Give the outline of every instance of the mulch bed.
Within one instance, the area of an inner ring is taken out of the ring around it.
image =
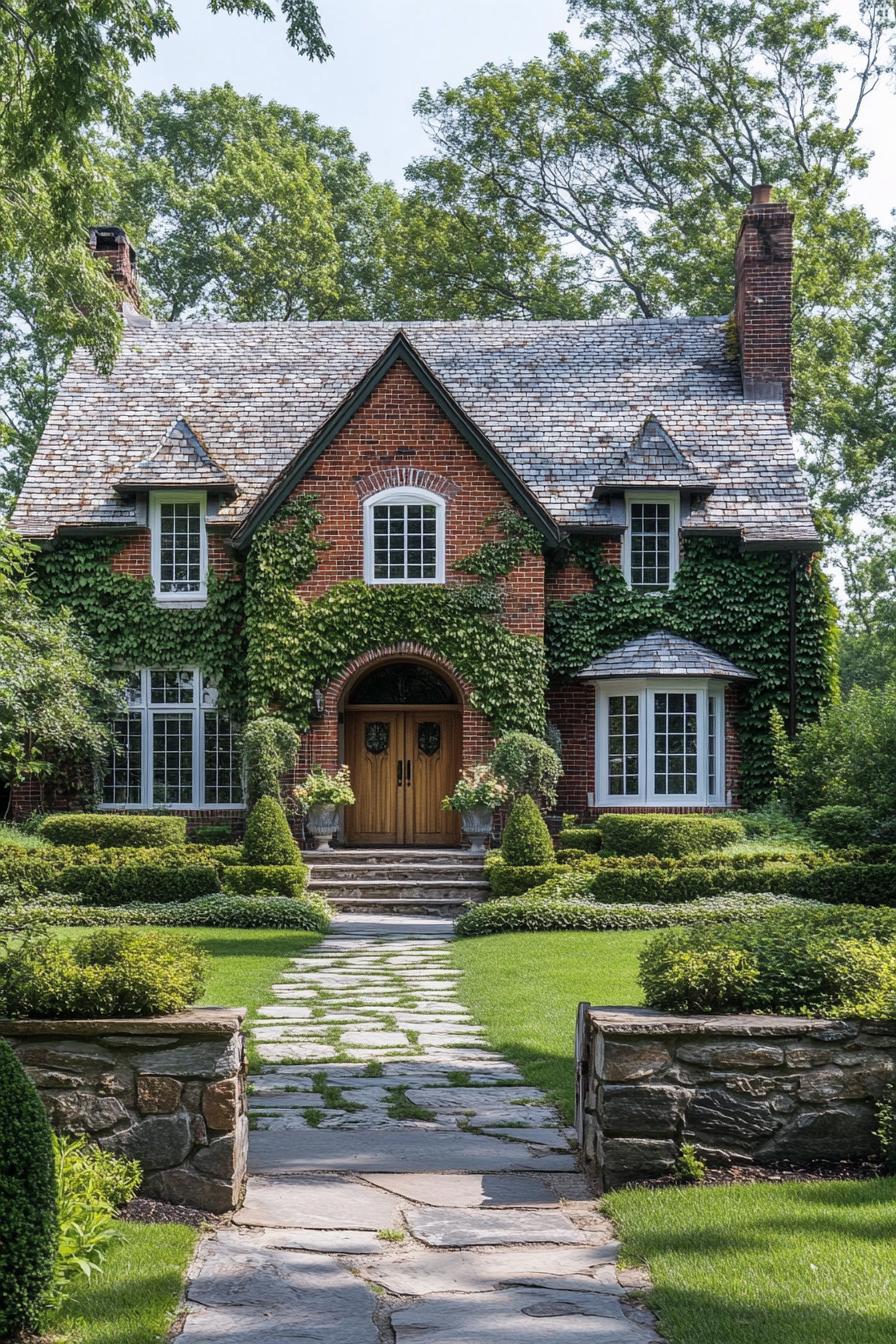
[[[137,1197],[130,1201],[117,1215],[123,1221],[154,1223],[179,1223],[198,1228],[209,1225],[218,1225],[222,1220],[214,1214],[188,1206],[172,1204],[147,1198]]]
[[[723,1186],[735,1184],[799,1182],[811,1182],[837,1180],[868,1180],[885,1175],[879,1162],[868,1160],[845,1160],[840,1162],[820,1162],[805,1166],[783,1166],[767,1167],[756,1165],[707,1168],[705,1177],[699,1184],[707,1186]],[[683,1184],[675,1175],[638,1183],[652,1188]]]

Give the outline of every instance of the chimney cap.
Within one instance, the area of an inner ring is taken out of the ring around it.
[[[771,204],[772,185],[767,183],[753,183],[751,190],[751,205],[766,205]]]

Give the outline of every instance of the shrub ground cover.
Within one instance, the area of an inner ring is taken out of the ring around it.
[[[453,962],[465,972],[459,983],[460,998],[486,1029],[491,1046],[518,1064],[527,1081],[545,1090],[560,1107],[565,1119],[571,1123],[574,1117],[574,1037],[577,1007],[580,1001],[609,1005],[634,1005],[644,1001],[637,981],[638,955],[650,935],[639,932],[602,933],[508,933],[485,939],[464,939],[451,944]]]
[[[178,1311],[184,1276],[197,1239],[197,1230],[183,1225],[122,1222],[115,1224],[121,1236],[111,1243],[101,1273],[80,1281],[63,1307],[51,1316],[46,1326],[54,1344],[141,1344],[158,1344],[167,1338],[167,1332]]]
[[[603,1204],[620,1229],[625,1260],[647,1263],[655,1284],[648,1303],[658,1315],[661,1333],[673,1344],[790,1344],[820,1344],[838,1340],[846,1344],[891,1344],[896,1314],[896,1179],[625,1190],[607,1197]]]

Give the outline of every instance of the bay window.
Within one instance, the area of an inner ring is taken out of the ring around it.
[[[688,806],[724,805],[724,683],[695,678],[654,678],[600,682],[597,687],[596,742],[596,797],[599,805]]]
[[[242,806],[243,794],[239,756],[234,725],[217,707],[217,688],[195,668],[140,669],[130,675],[125,692],[126,708],[111,723],[114,744],[108,759],[102,787],[102,806],[112,808],[212,808]]]

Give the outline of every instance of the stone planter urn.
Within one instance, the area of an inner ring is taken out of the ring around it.
[[[471,854],[484,854],[486,846],[486,842],[491,834],[493,822],[493,809],[485,806],[478,806],[461,812],[461,825],[464,836],[469,840]]]
[[[305,824],[306,829],[313,839],[316,850],[330,850],[331,846],[330,842],[338,827],[338,809],[335,804],[325,803],[318,803],[311,806],[308,810]]]

